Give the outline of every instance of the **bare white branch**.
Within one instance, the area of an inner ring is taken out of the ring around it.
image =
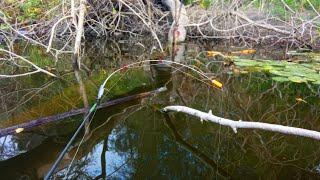
[[[214,115],[209,111],[209,113],[204,112],[184,106],[168,106],[163,109],[163,110],[167,112],[168,111],[172,111],[185,113],[194,116],[198,117],[202,120],[204,120],[216,123],[222,125],[231,127],[234,131],[236,133],[238,128],[241,129],[241,128],[246,129],[259,129],[269,131],[277,132],[285,134],[294,135],[312,138],[313,139],[320,140],[320,132],[301,128],[292,127],[281,125],[266,123],[259,122],[237,121],[232,120],[219,117]]]
[[[16,77],[20,76],[33,74],[39,72],[41,72],[53,77],[57,77],[56,75],[52,73],[41,68],[35,64],[25,58],[14,53],[7,50],[3,49],[0,48],[0,52],[4,52],[16,57],[29,64],[35,68],[36,70],[37,71],[22,74],[16,75],[1,75],[0,77]]]

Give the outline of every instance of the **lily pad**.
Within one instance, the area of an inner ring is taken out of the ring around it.
[[[285,82],[290,81],[287,77],[275,76],[277,77],[272,77],[272,80],[279,82]]]
[[[310,73],[310,75],[309,73],[307,77],[310,78],[311,78],[317,81],[320,81],[320,74],[316,73]]]
[[[273,70],[275,68],[273,66],[269,65],[264,65],[263,68],[263,70],[268,71]]]
[[[320,75],[318,71],[320,70],[320,63],[300,63],[302,64],[297,63],[284,61],[264,60],[252,60],[248,59],[234,58],[234,62],[237,67],[238,65],[240,69],[240,73],[242,71],[247,72],[245,71],[254,72],[268,72],[276,76],[272,78],[272,79],[279,82],[290,81],[298,83],[309,82],[307,81],[314,82],[320,81]]]
[[[279,70],[270,70],[269,72],[272,74],[280,76],[284,76],[287,77],[292,76],[292,74],[288,72]]]
[[[296,76],[295,76],[288,77],[289,80],[293,82],[300,83],[307,82],[307,79],[306,79],[302,77]]]
[[[320,80],[318,81],[312,82],[313,84],[320,85]]]
[[[236,66],[240,66],[249,67],[259,66],[261,64],[259,62],[253,61],[236,61],[234,62]]]

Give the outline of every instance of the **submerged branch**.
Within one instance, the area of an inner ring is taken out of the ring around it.
[[[74,116],[86,113],[87,112],[87,108],[81,108],[58,114],[54,115],[40,118],[38,119],[32,120],[28,122],[13,126],[1,129],[0,130],[0,137],[14,133],[16,129],[21,128],[25,130],[30,129],[34,127],[49,123],[58,121]],[[116,105],[122,103],[139,99],[147,97],[153,94],[155,94],[161,92],[159,89],[157,90],[151,91],[133,95],[113,100],[105,102],[100,104],[97,108],[98,109],[104,108]]]
[[[168,106],[163,109],[163,110],[167,112],[168,111],[172,111],[181,112],[194,116],[198,117],[202,120],[210,121],[218,124],[231,127],[234,131],[235,133],[237,132],[237,128],[250,129],[261,129],[263,130],[277,132],[285,134],[294,135],[312,138],[313,139],[320,140],[320,132],[299,128],[280,125],[267,123],[242,121],[241,120],[237,121],[227,119],[212,115],[211,111],[207,112],[209,113],[203,112],[198,110],[183,106]]]

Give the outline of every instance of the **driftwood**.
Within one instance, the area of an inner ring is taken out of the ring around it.
[[[185,113],[194,116],[198,117],[202,120],[204,120],[216,123],[224,126],[228,126],[232,128],[235,133],[237,133],[237,129],[259,129],[269,131],[277,132],[285,134],[293,135],[311,138],[313,139],[320,140],[320,132],[312,130],[310,130],[299,128],[280,125],[267,123],[257,122],[240,121],[236,121],[219,117],[212,114],[211,110],[207,113],[208,112],[204,112],[184,106],[168,106],[163,109],[165,112],[172,111]]]
[[[2,129],[0,129],[0,137],[11,134],[15,133],[15,130],[19,128],[23,128],[25,130],[38,126],[52,122],[56,122],[64,119],[70,117],[77,115],[86,113],[88,109],[86,108],[79,108],[81,109],[77,109],[66,112],[63,113],[50,116],[43,117],[38,119],[32,120],[28,122],[9,127]],[[97,108],[98,109],[109,107],[115,105],[134,100],[144,98],[156,93],[161,92],[158,90],[154,90],[156,91],[151,91],[133,95],[108,101],[100,104]]]

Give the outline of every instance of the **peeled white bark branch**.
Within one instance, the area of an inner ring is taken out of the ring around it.
[[[53,40],[53,39],[55,35],[56,28],[59,23],[68,18],[73,17],[71,16],[66,16],[62,18],[57,21],[53,26],[51,30],[51,33],[49,41],[46,52],[49,52],[51,48]]]
[[[56,75],[52,73],[41,68],[35,64],[21,56],[18,55],[10,51],[3,49],[0,48],[0,52],[4,52],[16,57],[29,64],[35,68],[37,70],[32,72],[22,74],[14,75],[0,75],[0,77],[17,77],[27,75],[33,74],[39,72],[41,72],[53,77],[57,77]]]
[[[163,109],[165,112],[172,111],[181,112],[194,116],[198,117],[202,120],[210,121],[218,124],[231,127],[234,131],[235,133],[237,132],[237,128],[252,129],[261,129],[263,130],[277,132],[285,134],[294,135],[312,138],[313,139],[320,140],[320,132],[299,128],[280,125],[267,123],[242,121],[241,120],[237,121],[227,119],[212,115],[211,110],[208,113],[193,109],[188,107],[182,106],[168,106]]]
[[[185,41],[186,35],[187,33],[185,27],[189,22],[189,18],[187,14],[185,6],[178,0],[164,0],[164,2],[169,8],[171,13],[174,20],[174,22],[171,26],[170,30],[169,31],[168,38],[169,42],[172,42],[173,40],[177,42],[181,42]]]
[[[80,0],[80,4],[79,9],[80,7],[79,14],[79,18],[78,23],[76,29],[77,30],[76,35],[74,50],[74,57],[78,66],[79,69],[80,67],[80,60],[79,55],[80,57],[81,40],[84,32],[84,22],[86,9],[86,5],[87,1],[85,0]]]

